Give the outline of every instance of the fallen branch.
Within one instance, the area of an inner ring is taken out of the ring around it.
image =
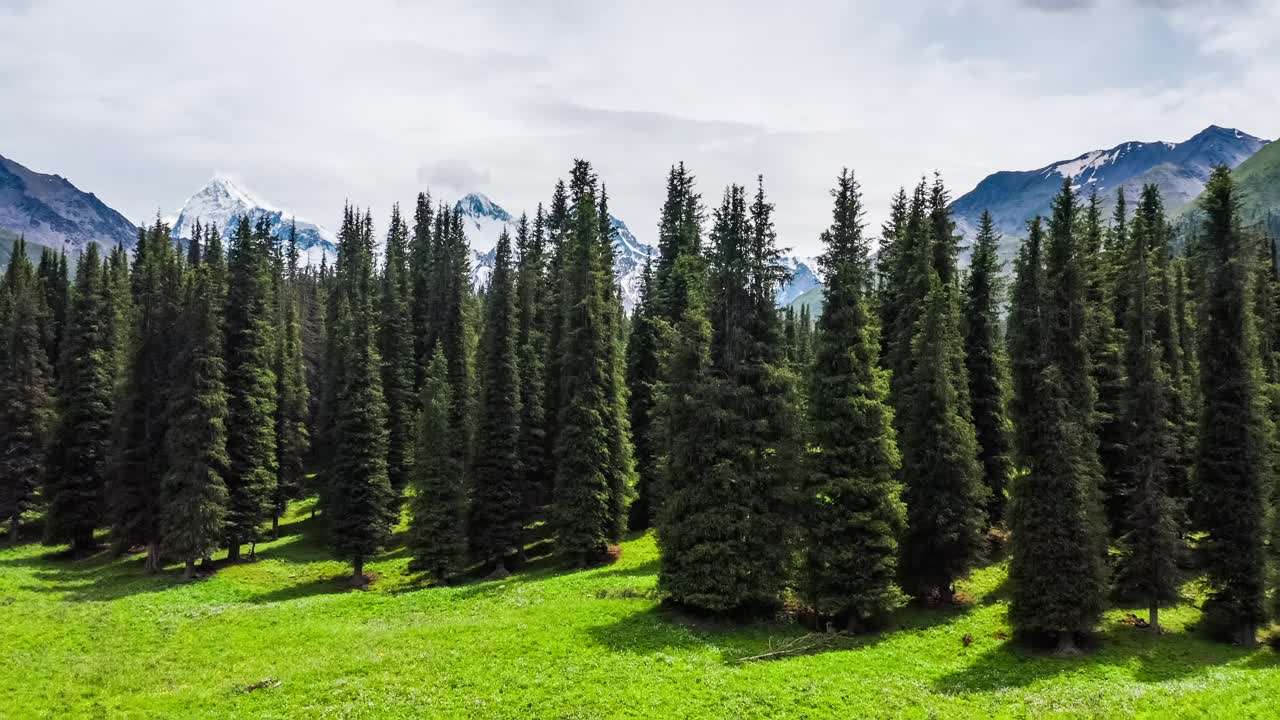
[[[733,661],[734,664],[770,659],[787,656],[793,656],[811,653],[829,646],[839,636],[832,633],[810,633],[803,636],[792,638],[775,646],[773,639],[769,642],[770,650],[762,654],[740,658]]]

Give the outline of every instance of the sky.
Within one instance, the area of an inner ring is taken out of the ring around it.
[[[763,173],[782,244],[804,255],[819,252],[818,235],[830,220],[829,190],[842,166],[851,168],[862,185],[872,231],[878,228],[896,188],[938,170],[957,196],[996,170],[1035,168],[1130,140],[1183,140],[1212,123],[1271,139],[1280,136],[1280,0],[806,0],[413,2],[406,0],[331,1],[0,0],[0,153],[40,172],[60,174],[136,221],[174,212],[215,173],[227,175],[299,216],[334,228],[346,200],[387,218],[392,203],[410,204],[420,189],[444,199],[479,190],[515,214],[545,202],[576,156],[590,160],[609,189],[611,210],[643,241],[652,242],[669,166],[681,160],[694,172],[707,205],[714,205],[727,183],[751,184]]]

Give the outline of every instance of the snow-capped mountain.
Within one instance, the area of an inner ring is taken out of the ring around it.
[[[295,217],[290,213],[275,206],[227,177],[215,175],[208,183],[185,202],[172,225],[172,235],[176,238],[188,238],[197,219],[203,226],[215,222],[225,240],[230,240],[241,217],[247,216],[252,224],[265,217],[270,225],[272,233],[278,237],[285,237]],[[337,238],[333,233],[319,225],[296,217],[301,264],[318,264],[326,255],[331,263],[336,258]]]
[[[514,239],[517,229],[518,219],[482,193],[469,193],[455,203],[455,209],[459,211],[463,219],[465,232],[472,251],[472,285],[478,289],[488,283],[494,260],[494,248],[504,228]],[[623,304],[629,312],[633,310],[639,298],[641,278],[645,259],[656,251],[651,246],[639,241],[623,221],[610,215],[615,253],[614,268],[622,289]]]
[[[822,285],[822,280],[819,274],[819,266],[815,258],[795,256],[784,256],[781,264],[791,273],[790,279],[781,286],[778,291],[776,300],[778,307],[785,307],[807,292]]]
[[[1136,201],[1143,185],[1153,183],[1160,188],[1167,212],[1174,213],[1200,194],[1213,167],[1220,164],[1236,167],[1266,145],[1267,141],[1235,129],[1210,126],[1182,143],[1129,141],[1107,150],[1093,150],[1069,160],[1059,161],[1035,170],[997,172],[985,178],[971,191],[955,200],[951,206],[959,230],[968,238],[972,238],[984,209],[991,212],[997,230],[1007,236],[1000,253],[1006,259],[1012,256],[1019,237],[1025,235],[1025,222],[1037,214],[1048,216],[1052,197],[1057,194],[1065,177],[1084,195],[1097,190],[1106,212],[1110,212],[1118,188],[1123,188],[1127,199]]]
[[[494,260],[494,249],[501,232],[505,229],[514,238],[517,231],[518,219],[482,193],[469,193],[454,204],[464,219],[464,226],[472,252],[472,281],[475,288],[480,289],[488,283]],[[633,311],[639,300],[643,270],[646,259],[652,256],[656,258],[656,248],[639,240],[622,219],[610,215],[615,253],[614,269],[622,290],[623,303],[628,312]],[[781,263],[792,273],[791,279],[780,288],[777,301],[779,306],[784,306],[802,294],[822,284],[815,259],[787,255]]]
[[[73,256],[91,241],[108,248],[120,243],[130,248],[135,244],[137,231],[134,225],[121,214],[103,203],[92,193],[82,191],[60,175],[51,175],[35,172],[16,162],[0,155],[0,228],[25,237],[29,244],[45,246],[64,251]]]

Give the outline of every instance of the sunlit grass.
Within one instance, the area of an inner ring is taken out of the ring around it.
[[[1169,610],[1162,617],[1170,632],[1158,638],[1122,623],[1124,608],[1108,613],[1097,649],[1084,658],[1065,660],[1028,653],[1008,640],[1003,566],[984,567],[961,588],[974,602],[953,610],[904,609],[884,634],[837,641],[821,653],[745,664],[734,662],[808,631],[794,624],[733,625],[684,621],[658,606],[655,591],[657,554],[651,535],[629,540],[617,565],[562,573],[551,559],[538,559],[508,579],[429,588],[407,570],[408,553],[398,544],[367,568],[378,577],[370,591],[349,590],[349,566],[332,560],[302,505],[283,524],[281,540],[258,545],[258,562],[223,567],[212,577],[185,583],[176,565],[159,577],[144,576],[140,557],[67,560],[36,544],[0,552],[0,718],[231,717],[776,718],[933,717],[1280,717],[1280,658],[1268,649],[1253,651],[1210,643],[1185,629],[1199,617],[1194,607]]]

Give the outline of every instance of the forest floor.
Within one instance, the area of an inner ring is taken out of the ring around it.
[[[566,573],[550,557],[533,561],[507,579],[429,588],[407,570],[408,554],[401,542],[367,566],[376,579],[368,590],[351,590],[348,565],[331,560],[303,504],[284,521],[280,540],[259,545],[256,561],[222,567],[211,577],[185,582],[177,565],[154,577],[142,574],[142,557],[67,559],[36,543],[0,549],[0,718],[780,718],[1153,717],[1280,718],[1280,654],[1210,643],[1187,629],[1199,616],[1193,607],[1164,613],[1168,634],[1157,636],[1126,623],[1127,609],[1108,611],[1095,646],[1082,658],[1060,659],[1029,651],[1009,639],[1003,565],[980,569],[961,587],[970,603],[950,609],[904,608],[884,633],[851,638],[832,637],[818,653],[742,662],[808,634],[799,624],[780,622],[740,626],[682,618],[660,606],[655,593],[657,553],[651,534],[629,539],[616,565]]]

